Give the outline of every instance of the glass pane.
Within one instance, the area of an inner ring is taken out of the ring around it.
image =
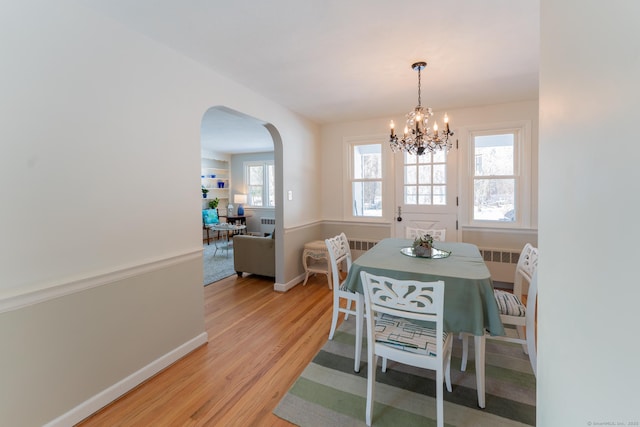
[[[415,186],[405,186],[404,189],[404,203],[407,204],[413,204],[413,205],[417,204],[417,199],[416,195],[417,189]]]
[[[431,163],[432,163],[432,155],[429,153],[428,153],[418,156],[417,157],[417,162],[422,164]]]
[[[431,205],[433,204],[446,205],[446,152],[439,151],[433,154],[429,153],[420,156],[405,154],[404,199],[405,204]],[[433,186],[437,184],[443,188],[436,190]]]
[[[369,145],[358,145],[353,147],[353,157],[354,161],[353,168],[353,177],[356,179],[380,179],[382,176],[382,167],[381,144],[373,144]]]
[[[419,194],[418,195],[418,201],[420,205],[430,205],[431,203],[431,186],[419,186],[418,189]]]
[[[446,186],[442,185],[436,185],[438,186],[433,186],[433,204],[436,205],[446,205]]]
[[[475,153],[475,176],[489,176],[514,175],[514,133],[508,134],[478,136],[474,137]]]
[[[444,151],[437,151],[433,156],[433,163],[446,163],[446,152]]]
[[[414,164],[414,166],[405,166],[405,184],[416,184],[417,182],[417,168]]]
[[[433,165],[433,183],[436,184],[446,184],[446,165],[444,164]]]
[[[382,181],[370,181],[368,182],[353,182],[353,191],[354,201],[353,212],[354,216],[369,216],[382,217]]]
[[[263,183],[263,166],[250,166],[248,167],[249,171],[249,185],[262,185]]]
[[[268,206],[275,206],[275,169],[273,164],[269,164],[267,167],[268,177]]]
[[[262,193],[263,187],[259,185],[248,185],[248,204],[252,206],[263,206]]]
[[[404,161],[405,164],[415,164],[417,161],[418,156],[411,154],[405,152]]]
[[[418,180],[419,178],[419,183],[424,184],[432,183],[431,182],[431,165],[420,165],[418,173],[419,175]]]
[[[515,179],[476,179],[474,183],[474,220],[511,221],[515,221],[515,211],[514,207],[515,203]]]

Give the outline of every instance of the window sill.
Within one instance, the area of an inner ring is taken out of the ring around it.
[[[490,231],[512,233],[529,233],[536,234],[538,233],[538,229],[531,228],[512,225],[510,226],[505,225],[503,226],[497,226],[493,224],[481,225],[474,224],[472,225],[462,225],[461,228],[462,231],[468,230],[471,231]]]

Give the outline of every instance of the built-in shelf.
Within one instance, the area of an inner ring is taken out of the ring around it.
[[[202,200],[209,200],[217,198],[221,200],[225,199],[225,205],[228,201],[230,188],[229,173],[229,169],[211,168],[203,168],[201,171],[201,185],[208,190],[207,197]]]

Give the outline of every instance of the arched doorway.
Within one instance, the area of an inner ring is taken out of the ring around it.
[[[282,280],[283,268],[280,261],[283,256],[282,234],[283,204],[282,141],[276,128],[271,124],[224,106],[210,107],[204,114],[201,123],[201,158],[219,162],[227,162],[229,169],[228,188],[227,192],[212,189],[212,194],[222,195],[229,194],[224,201],[221,197],[218,209],[226,212],[226,208],[229,203],[233,204],[233,198],[235,194],[246,194],[242,172],[238,169],[245,160],[260,158],[261,154],[272,152],[275,178],[275,206],[271,208],[261,209],[253,219],[247,218],[249,227],[256,229],[256,222],[263,216],[274,216],[276,225],[275,229],[276,237],[276,283]],[[203,199],[203,209],[207,209],[207,199]],[[219,163],[213,163],[214,167],[218,167]]]

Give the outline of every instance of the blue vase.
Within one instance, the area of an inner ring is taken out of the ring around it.
[[[242,205],[239,205],[237,209],[237,212],[238,216],[244,216],[245,212],[244,213],[244,209]]]

